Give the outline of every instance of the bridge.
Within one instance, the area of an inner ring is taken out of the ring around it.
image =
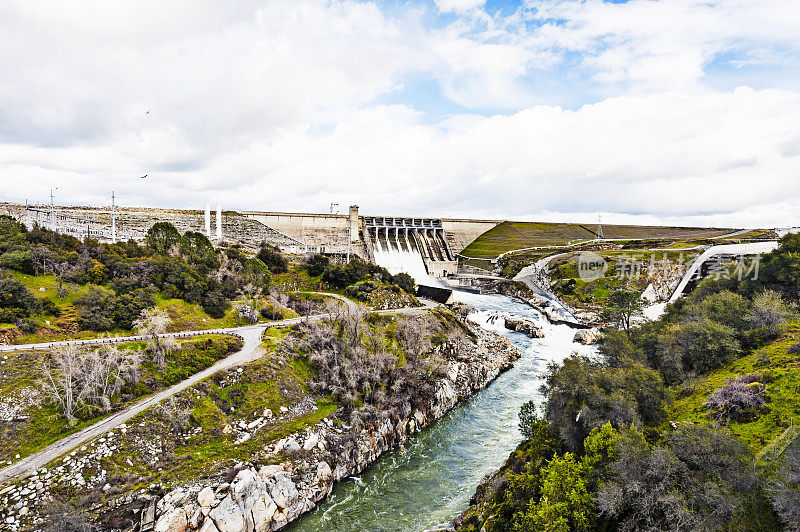
[[[742,244],[734,244],[714,246],[707,249],[692,263],[675,289],[668,301],[670,303],[674,302],[687,292],[691,285],[705,277],[709,271],[709,265],[724,260],[736,260],[744,257],[764,254],[772,251],[778,247],[778,241],[767,241]]]

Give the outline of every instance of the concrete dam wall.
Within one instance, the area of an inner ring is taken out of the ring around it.
[[[112,206],[101,207],[53,205],[29,205],[10,203],[0,203],[0,214],[8,215],[31,227],[35,224],[81,239],[88,237],[103,241],[112,241]],[[138,207],[115,207],[117,241],[133,240],[142,241],[148,230],[155,223],[165,221],[173,224],[180,232],[192,231],[204,233],[212,240],[217,241],[217,212],[211,217],[213,222],[208,233],[205,221],[205,212],[200,210],[166,209]],[[241,244],[246,247],[256,249],[264,242],[281,247],[290,247],[300,242],[265,225],[233,211],[219,212],[221,241]]]
[[[407,217],[375,216],[360,216],[357,206],[351,206],[348,215],[242,211],[242,215],[272,228],[297,240],[307,247],[328,253],[352,253],[386,267],[393,273],[403,271],[418,279],[428,275],[438,279],[457,272],[457,255],[480,235],[499,224],[499,220],[449,219]],[[295,252],[301,251],[299,246]]]
[[[104,241],[131,239],[141,241],[150,227],[157,222],[170,222],[181,232],[194,231],[206,234],[213,241],[239,244],[254,250],[263,243],[276,246],[288,253],[303,254],[309,253],[352,254],[389,267],[390,271],[406,271],[416,277],[424,272],[432,277],[440,278],[456,272],[458,254],[478,236],[499,224],[500,220],[480,220],[374,216],[360,216],[358,206],[352,206],[347,214],[288,213],[255,211],[219,211],[215,213],[201,210],[119,207],[114,207],[115,227],[112,233],[112,206],[100,207],[0,203],[0,214],[7,214],[29,226],[35,223],[81,239],[88,237]]]

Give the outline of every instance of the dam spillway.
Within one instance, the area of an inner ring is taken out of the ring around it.
[[[393,274],[407,273],[423,284],[426,280],[442,278],[457,271],[457,261],[451,249],[441,219],[369,216],[363,219],[363,236],[368,257],[372,261],[386,268]]]

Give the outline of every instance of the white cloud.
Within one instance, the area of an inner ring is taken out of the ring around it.
[[[193,172],[161,171],[144,181],[117,181],[114,185],[130,198],[144,197],[161,205],[198,206],[213,198],[232,208],[323,210],[330,202],[359,203],[366,212],[394,214],[469,215],[531,219],[542,213],[617,212],[622,219],[730,225],[749,223],[775,225],[800,202],[796,179],[800,157],[785,150],[786,143],[797,140],[794,126],[800,119],[800,97],[792,92],[739,89],[731,93],[698,96],[674,93],[611,99],[573,111],[541,105],[508,116],[476,117],[428,125],[423,114],[404,106],[379,106],[351,111],[329,133],[310,136],[302,127],[283,131],[268,143],[255,141],[217,157]],[[127,139],[121,138],[105,149],[7,149],[0,151],[0,161],[8,161],[13,153],[16,165],[0,170],[4,176],[19,176],[8,188],[14,196],[22,197],[43,164],[50,168],[37,193],[44,196],[48,187],[77,175],[97,194],[124,168]],[[62,188],[61,194],[79,194],[78,190]],[[150,195],[149,187],[158,187],[159,197]],[[181,149],[169,146],[165,154]],[[740,213],[750,213],[736,223]]]
[[[435,4],[440,11],[445,12],[463,12],[473,10],[484,6],[487,0],[434,0]]]
[[[430,46],[439,62],[437,73],[447,97],[469,108],[498,108],[515,109],[543,99],[549,102],[570,101],[569,92],[585,92],[597,99],[620,94],[645,94],[670,90],[690,91],[703,90],[709,81],[709,66],[717,60],[722,69],[767,66],[775,70],[790,69],[796,75],[800,53],[800,13],[794,0],[633,0],[620,4],[596,0],[527,0],[521,8],[511,14],[472,12],[449,23],[447,27],[435,33]],[[775,72],[765,71],[765,77],[781,77]]]
[[[752,62],[769,62],[771,55],[784,55],[776,50],[789,47],[796,54],[800,46],[800,35],[796,30],[800,21],[800,14],[793,0],[670,0],[666,1],[636,0],[621,4],[592,0],[528,0],[529,17],[548,24],[548,39],[544,44],[584,54],[583,65],[595,73],[595,79],[608,83],[629,83],[640,89],[689,89],[704,77],[707,64],[722,53],[743,54]],[[747,54],[747,49],[758,49],[757,54]]]
[[[3,87],[1,139],[60,144],[90,141],[113,134],[182,135],[190,144],[219,145],[221,136],[234,145],[251,133],[264,133],[319,117],[320,112],[365,103],[397,86],[397,75],[412,67],[411,51],[403,45],[401,32],[373,5],[351,1],[327,3],[287,0],[270,2],[256,8],[253,1],[237,12],[211,1],[179,5],[160,2],[115,3],[120,10],[106,9],[107,2],[85,2],[85,10],[58,2],[49,11],[30,13],[27,2],[1,18],[0,26],[6,46],[0,56],[0,68],[10,74]]]

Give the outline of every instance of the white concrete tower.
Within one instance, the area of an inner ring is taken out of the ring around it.
[[[205,231],[207,238],[211,239],[211,221],[210,208],[210,204],[206,204],[205,209]]]
[[[115,204],[115,195],[113,190],[112,193],[112,226],[111,230],[112,234],[112,243],[117,243],[116,225]]]
[[[222,209],[221,205],[217,205],[216,229],[216,237],[218,242],[222,240]]]

